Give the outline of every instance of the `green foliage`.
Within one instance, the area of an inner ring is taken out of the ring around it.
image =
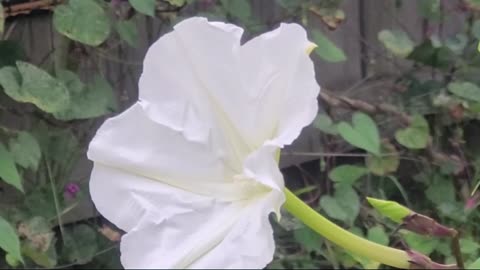
[[[328,216],[337,220],[342,221],[346,223],[351,226],[359,213],[360,207],[360,201],[358,195],[352,187],[346,185],[337,186],[334,196],[323,196],[320,201],[320,207],[325,211]]]
[[[41,109],[47,112],[54,112],[59,111],[68,107],[70,100],[70,96],[67,89],[64,84],[59,82],[43,70],[29,63],[18,61],[16,64],[18,68],[8,67],[0,68],[0,84],[4,89],[5,93],[18,102],[32,103]]]
[[[455,81],[448,84],[448,90],[453,94],[459,97],[463,98],[467,100],[476,102],[480,102],[480,86],[479,88],[476,84],[469,82],[465,82]]]
[[[476,261],[467,266],[467,269],[479,269],[480,267],[480,259],[479,257]]]
[[[131,46],[135,48],[138,46],[137,39],[138,41],[138,32],[136,24],[134,20],[124,20],[122,21],[118,21],[115,26],[116,26],[116,30],[122,40],[123,40]]]
[[[55,112],[54,115],[57,119],[63,120],[84,119],[97,117],[115,111],[117,107],[116,101],[111,87],[107,81],[101,77],[95,77],[95,79],[91,84],[83,85],[78,77],[73,73],[66,71],[59,74],[61,80],[68,88],[72,100],[76,100],[67,109]]]
[[[414,47],[414,43],[406,33],[400,30],[383,30],[378,33],[378,38],[383,44],[387,49],[395,55],[401,57],[406,57],[413,51]]]
[[[440,20],[442,15],[440,9],[440,0],[423,0],[417,2],[419,12],[423,17],[436,21]]]
[[[155,14],[156,4],[156,0],[128,0],[131,5],[137,12],[153,17]]]
[[[97,240],[96,241],[97,233],[90,226],[82,224],[71,229],[66,231],[64,236],[65,246],[64,251],[67,257],[70,261],[77,262],[83,264],[91,260],[97,251],[98,251]]]
[[[305,248],[309,251],[317,251],[321,250],[321,247],[323,242],[323,238],[313,231],[307,227],[303,227],[294,231],[294,239]]]
[[[377,126],[373,119],[364,113],[356,112],[352,118],[352,125],[346,122],[342,122],[337,125],[337,129],[341,137],[348,142],[354,146],[358,147],[376,155],[380,155],[380,137]]]
[[[381,152],[384,156],[369,154],[365,160],[367,168],[374,174],[379,176],[383,176],[387,175],[396,171],[399,166],[400,162],[398,154],[395,148],[392,144],[384,142],[381,146]]]
[[[335,167],[329,174],[329,178],[333,181],[339,184],[353,185],[356,181],[369,172],[367,168],[353,165],[340,165],[342,166]]]
[[[402,145],[408,148],[413,149],[422,149],[426,147],[428,143],[430,136],[429,126],[425,118],[419,115],[415,115],[412,120],[409,127],[404,129],[400,129],[396,131],[395,136],[396,140]]]
[[[16,61],[25,59],[25,54],[20,46],[15,42],[7,40],[0,40],[0,68],[1,68],[5,66],[11,66],[15,65]]]
[[[322,59],[328,62],[336,63],[345,61],[347,58],[345,54],[341,48],[339,48],[321,32],[315,29],[312,33],[313,37],[313,41],[317,44],[317,48],[315,48],[315,53]]]
[[[22,184],[22,180],[15,164],[14,156],[8,151],[4,145],[0,143],[0,177],[2,180],[18,189],[19,191],[24,192],[23,186]]]
[[[241,21],[247,21],[251,18],[252,14],[250,3],[249,1],[224,0],[221,0],[222,7],[226,10],[226,12],[230,14],[235,18],[239,19]]]
[[[25,169],[31,169],[36,171],[39,165],[41,157],[41,150],[39,145],[36,139],[30,133],[21,131],[15,138],[11,138],[9,142],[9,149],[14,159],[16,164],[17,164]]]
[[[318,114],[313,123],[313,126],[318,129],[328,134],[335,135],[339,134],[338,133],[336,125],[333,124],[332,120],[328,115],[324,114]]]
[[[111,27],[110,21],[101,5],[96,0],[69,0],[68,2],[55,8],[54,16],[53,19],[54,25],[58,32],[73,40],[92,46],[97,46],[104,42],[108,37],[110,35]],[[149,0],[137,0],[136,2],[146,3],[151,1]]]
[[[2,249],[9,255],[11,262],[18,261],[23,262],[23,259],[21,255],[20,248],[20,241],[18,236],[14,227],[2,217],[0,215],[0,248]]]

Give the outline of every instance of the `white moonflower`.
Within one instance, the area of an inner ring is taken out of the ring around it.
[[[123,113],[106,121],[99,130],[89,146],[88,156],[94,163],[90,184],[90,190],[93,201],[101,214],[126,232],[121,241],[121,261],[125,268],[262,268],[272,260],[275,246],[268,215],[273,211],[278,212],[284,200],[284,183],[275,158],[278,149],[292,142],[299,134],[302,128],[310,123],[316,115],[319,87],[315,80],[314,67],[306,51],[312,46],[303,28],[296,24],[283,24],[275,30],[264,34],[241,45],[242,29],[236,26],[195,17],[181,22],[151,46],[145,58],[143,72],[139,84],[139,101]]]

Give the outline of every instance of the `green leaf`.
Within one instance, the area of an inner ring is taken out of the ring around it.
[[[420,1],[417,1],[418,9],[420,14],[425,18],[433,20],[437,20],[436,21],[441,19],[440,0],[424,0]]]
[[[312,31],[313,39],[317,46],[317,48],[315,48],[315,52],[319,57],[328,62],[336,63],[345,61],[347,58],[345,54],[341,48],[339,48],[331,41],[321,32],[317,30]]]
[[[13,99],[19,102],[23,102],[32,103],[45,112],[54,112],[69,107],[70,99],[67,89],[64,84],[57,81],[46,72],[35,66],[25,62],[18,61],[17,66],[18,70],[12,67],[5,67],[0,70],[0,84],[4,89],[5,93]]]
[[[74,263],[84,264],[92,260],[92,259],[98,250],[97,237],[96,231],[87,225],[82,224],[65,231],[65,244],[64,251],[66,256],[70,262],[76,262]]]
[[[476,255],[478,250],[480,249],[480,244],[478,244],[475,240],[470,237],[466,238],[465,237],[461,239],[460,240],[460,245],[462,254],[472,255]]]
[[[15,65],[16,61],[25,59],[25,54],[20,43],[15,41],[9,40],[0,40],[0,68],[4,67],[5,66],[11,66]]]
[[[435,174],[427,189],[425,192],[426,197],[432,202],[438,206],[444,203],[456,203],[455,194],[455,188],[453,184],[453,179],[442,176],[438,174]]]
[[[118,21],[116,25],[116,30],[118,33],[121,39],[123,40],[132,47],[136,48],[138,45],[138,41],[137,43],[138,38],[138,34],[137,27],[134,21],[130,20],[125,20],[123,21]]]
[[[451,65],[451,63],[455,61],[456,57],[454,53],[449,49],[447,47],[443,47],[435,48],[430,40],[423,41],[423,43],[416,47],[408,57],[408,59],[430,66],[442,69],[448,69]]]
[[[294,231],[294,239],[305,248],[309,251],[317,251],[321,250],[321,248],[323,241],[322,237],[318,236],[320,235],[307,227],[303,227]]]
[[[480,269],[480,258],[479,258],[471,264],[467,266],[467,269]]]
[[[407,232],[404,237],[405,240],[408,246],[408,247],[425,255],[429,256],[436,248],[440,243],[440,242],[437,238],[433,238],[426,236],[419,235],[415,233],[409,232]]]
[[[20,241],[18,236],[14,227],[7,222],[4,218],[0,216],[0,248],[2,249],[14,259],[17,261],[23,262],[23,259],[21,255],[20,245]]]
[[[453,52],[458,54],[462,53],[468,42],[468,38],[465,34],[461,33],[459,33],[453,37],[448,38],[444,43],[446,47],[450,49]]]
[[[400,30],[383,30],[378,33],[378,38],[389,51],[396,55],[400,57],[407,57],[413,50],[415,45],[413,41],[409,37],[406,33]]]
[[[328,195],[322,197],[320,201],[320,206],[326,213],[330,217],[344,222],[350,225],[352,225],[358,215],[360,208],[360,201],[358,195],[352,187],[344,185],[335,187],[337,188],[333,197]]]
[[[394,172],[397,170],[400,162],[400,159],[398,153],[393,145],[386,142],[382,144],[381,152],[385,155],[383,156],[373,155],[369,154],[365,160],[367,168],[374,174],[380,176],[384,176]]]
[[[7,183],[13,186],[19,190],[19,191],[24,192],[21,178],[15,165],[14,159],[11,153],[6,149],[4,145],[0,143],[0,178],[2,179]]]
[[[156,0],[129,0],[129,2],[134,9],[140,13],[153,17],[155,16],[156,4]]]
[[[117,109],[117,105],[113,90],[107,81],[101,77],[96,77],[93,83],[86,86],[77,82],[80,81],[74,73],[68,72],[63,72],[62,79],[68,86],[73,102],[69,108],[54,113],[54,115],[57,119],[64,120],[83,119],[87,119],[101,116],[114,111]],[[67,83],[69,79],[71,83]],[[72,78],[73,75],[76,78]]]
[[[423,116],[419,115],[415,115],[412,120],[409,127],[399,130],[395,133],[395,137],[398,142],[402,145],[408,148],[413,149],[422,149],[426,147],[428,143],[430,138],[430,134],[429,127],[428,123]]]
[[[358,147],[376,155],[380,154],[380,138],[377,126],[375,122],[367,115],[363,113],[357,112],[353,114],[352,125],[346,122],[342,122],[337,125],[337,129],[342,138],[354,146]]]
[[[64,4],[57,6],[54,10],[53,22],[57,31],[71,39],[91,46],[97,46],[104,42],[109,36],[111,29],[110,20],[102,7],[95,0],[71,0]],[[140,0],[140,2],[148,2],[148,0]]]
[[[19,266],[20,262],[21,261],[18,261],[15,257],[10,254],[6,254],[5,256],[5,260],[8,265],[13,268],[17,268]]]
[[[47,251],[42,251],[36,248],[33,243],[29,242],[25,243],[22,247],[22,251],[25,256],[29,258],[34,262],[39,265],[46,268],[52,268],[56,266],[57,264],[57,253],[53,242],[57,242],[55,238],[50,246]]]
[[[378,225],[370,228],[369,229],[367,234],[367,238],[371,241],[372,241],[381,245],[388,245],[389,243],[389,237],[386,233],[383,227],[383,226]]]
[[[375,198],[367,197],[367,201],[381,214],[392,220],[397,223],[401,224],[402,223],[404,218],[408,216],[412,213],[412,211],[406,207],[396,202],[392,201],[376,199]]]
[[[313,126],[318,129],[328,134],[335,135],[339,134],[338,133],[336,125],[333,124],[332,120],[328,115],[324,114],[318,114],[315,119],[313,123]]]
[[[450,83],[449,83],[447,87],[449,91],[459,97],[469,100],[477,102],[480,102],[480,89],[476,84],[469,82],[455,81]]]
[[[357,166],[353,165],[342,165],[335,167],[329,174],[329,178],[333,181],[337,183],[341,183],[349,185],[351,185],[360,178],[364,175],[368,173],[368,170],[364,167]]]
[[[477,39],[480,39],[480,20],[475,20],[473,24],[472,25],[471,32],[473,36]]]
[[[30,133],[22,131],[18,133],[17,137],[10,139],[9,144],[9,149],[14,158],[15,162],[23,168],[28,169],[37,170],[41,157],[41,150],[39,145],[36,139]]]
[[[222,7],[230,14],[234,17],[241,20],[242,22],[247,23],[251,18],[252,14],[251,7],[249,1],[227,0],[221,0]]]

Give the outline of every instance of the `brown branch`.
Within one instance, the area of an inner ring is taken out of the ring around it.
[[[5,11],[5,17],[15,16],[21,14],[26,14],[30,13],[34,10],[52,10],[54,6],[59,4],[64,1],[62,0],[36,0],[38,1],[33,1],[25,3],[17,4],[9,6],[10,5],[8,5],[4,7]]]
[[[354,99],[348,97],[342,96],[335,96],[331,94],[329,90],[322,89],[320,93],[320,98],[328,105],[332,107],[340,107],[348,109],[358,110],[372,115],[380,113],[393,115],[397,117],[401,120],[406,124],[410,124],[412,118],[391,104],[381,103],[377,105],[370,104],[362,100]]]

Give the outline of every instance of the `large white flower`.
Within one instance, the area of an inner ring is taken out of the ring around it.
[[[127,268],[261,268],[272,260],[275,246],[268,216],[273,211],[278,212],[284,200],[283,179],[275,159],[277,150],[295,139],[303,127],[309,124],[316,115],[319,87],[315,80],[313,64],[305,50],[312,46],[303,28],[296,24],[283,24],[277,29],[241,44],[242,29],[234,25],[214,22],[197,17],[185,20],[175,26],[173,31],[165,35],[152,45],[145,58],[143,72],[139,84],[139,101],[126,111],[104,123],[90,144],[88,155],[94,164],[90,182],[90,192],[97,209],[108,219],[127,232],[121,242],[121,262]]]

